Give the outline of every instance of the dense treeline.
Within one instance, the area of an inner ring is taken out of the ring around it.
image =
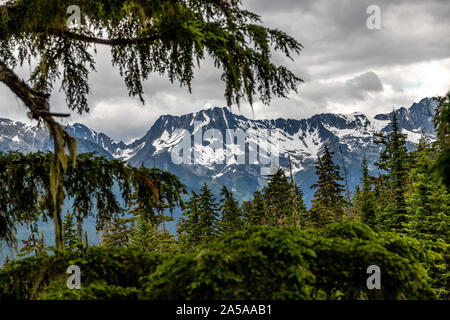
[[[450,188],[448,177],[449,133],[450,95],[440,99],[435,121],[438,140],[430,144],[422,136],[414,152],[408,152],[394,112],[391,121],[390,132],[376,135],[376,142],[382,146],[379,160],[373,165],[382,173],[375,177],[370,175],[367,160],[361,163],[362,178],[351,199],[342,196],[345,190],[339,167],[327,145],[316,162],[317,182],[311,186],[315,191],[310,210],[306,208],[300,187],[281,168],[269,176],[266,187],[254,193],[252,199],[239,204],[232,192],[224,186],[218,195],[213,194],[206,183],[198,192],[192,191],[188,200],[182,203],[180,196],[185,190],[176,177],[153,169],[133,169],[118,162],[112,162],[86,155],[81,157],[76,167],[67,170],[65,190],[74,200],[73,211],[66,214],[63,226],[65,251],[57,250],[50,256],[35,222],[48,216],[44,179],[38,184],[35,176],[19,165],[11,166],[12,160],[42,169],[36,159],[47,159],[44,154],[24,156],[14,153],[0,157],[2,191],[0,197],[2,233],[10,235],[14,224],[25,223],[30,227],[30,237],[21,249],[21,256],[32,254],[32,257],[6,263],[0,274],[0,298],[137,299],[243,299],[449,299],[448,266],[449,262]],[[91,214],[94,202],[98,211],[97,217],[100,246],[88,246],[79,219]],[[84,269],[82,290],[70,290],[65,287],[65,270],[70,262]],[[381,290],[368,290],[366,268],[372,264],[380,267],[383,281]],[[167,221],[173,218],[165,212],[177,205],[182,206],[183,216],[178,222],[176,235],[170,234],[165,227]],[[123,207],[117,203],[111,189],[116,180],[126,201]],[[20,162],[21,157],[35,157],[33,161]],[[24,196],[31,197],[29,202],[21,202]],[[94,193],[96,201],[88,200]]]

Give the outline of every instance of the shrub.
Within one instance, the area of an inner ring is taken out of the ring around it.
[[[426,299],[446,296],[445,279],[442,269],[435,267],[445,265],[446,244],[419,240],[392,233],[376,233],[364,224],[347,221],[328,225],[321,229],[298,230],[292,227],[255,227],[225,236],[191,253],[152,254],[138,248],[107,249],[103,247],[81,248],[74,252],[65,252],[52,255],[44,254],[8,263],[0,272],[0,299],[259,299]],[[66,289],[67,267],[73,264],[81,268],[81,290],[70,290]],[[369,265],[378,265],[381,270],[381,290],[369,290],[366,285]]]

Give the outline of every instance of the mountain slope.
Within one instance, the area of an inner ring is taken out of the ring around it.
[[[256,158],[258,164],[250,164],[249,152],[257,150],[264,154],[275,148],[274,154],[279,156],[279,165],[287,169],[291,158],[294,178],[305,192],[305,199],[308,203],[313,196],[309,186],[315,182],[314,163],[325,144],[329,145],[330,149],[335,152],[334,159],[341,166],[344,159],[351,191],[358,184],[360,176],[360,165],[363,157],[367,158],[370,165],[377,160],[380,149],[373,142],[373,133],[390,131],[389,120],[392,114],[379,114],[372,118],[361,113],[345,114],[317,114],[307,119],[297,120],[291,119],[261,120],[253,120],[231,113],[228,108],[219,108],[214,108],[180,116],[165,115],[160,117],[143,137],[129,144],[115,141],[103,133],[98,133],[79,123],[67,127],[68,132],[78,139],[79,152],[95,152],[109,158],[123,159],[136,166],[142,165],[168,170],[177,175],[189,188],[198,189],[203,182],[208,182],[216,192],[223,184],[235,191],[238,198],[247,199],[256,189],[260,189],[265,183],[264,173],[270,172],[270,163],[265,166],[260,166],[261,157]],[[206,139],[197,145],[191,135],[191,156],[195,160],[190,164],[175,164],[172,160],[172,152],[183,139],[179,129],[184,129],[190,134],[197,133],[203,136],[208,129],[215,129],[216,138],[220,138],[227,144],[227,130],[244,131],[247,135],[247,144],[245,149],[233,149],[245,154],[245,164],[237,164],[236,160],[219,162],[221,158],[225,160],[232,155],[231,149],[217,150],[212,147],[213,137]],[[37,127],[6,119],[0,119],[0,151],[17,150],[23,152],[31,152],[51,149],[52,144],[46,131]],[[408,138],[408,148],[412,150],[424,131],[430,141],[434,139],[433,115],[437,102],[430,98],[425,98],[407,109],[401,108],[396,110],[400,126]],[[258,136],[268,137],[258,142]],[[272,161],[271,165],[276,166],[276,162]],[[268,170],[262,171],[262,167]]]

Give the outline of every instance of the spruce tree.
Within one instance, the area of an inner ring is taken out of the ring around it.
[[[137,210],[133,213],[135,215],[133,220],[134,224],[132,225],[130,237],[130,243],[131,245],[140,247],[149,251],[153,250],[157,246],[156,239],[157,227],[148,221],[146,214],[141,210]]]
[[[287,225],[292,219],[294,211],[294,205],[293,201],[295,194],[292,185],[289,181],[283,169],[279,168],[275,174],[269,176],[268,180],[268,184],[263,190],[263,195],[267,213],[266,217],[268,225]]]
[[[135,246],[147,251],[157,253],[167,253],[175,251],[176,244],[175,241],[174,236],[169,233],[165,230],[160,230],[159,226],[152,223],[148,220],[145,214],[141,213],[135,213],[138,215],[134,217],[134,224],[131,229],[130,241],[130,245]]]
[[[75,222],[75,218],[73,214],[69,212],[67,212],[66,216],[65,216],[63,225],[64,227],[64,245],[65,249],[70,250],[71,250],[75,249],[77,245],[81,244],[81,240],[78,235],[76,224]]]
[[[177,230],[179,243],[180,242],[184,248],[188,247],[192,248],[200,244],[201,240],[201,227],[199,221],[199,198],[196,192],[192,191],[192,194],[189,200],[184,203],[183,217],[179,219]]]
[[[377,230],[377,223],[375,202],[373,190],[372,189],[373,177],[369,175],[368,167],[366,158],[364,158],[362,163],[362,167],[361,190],[359,194],[358,201],[358,209],[360,217],[362,222],[370,226],[372,229]]]
[[[139,193],[134,191],[129,201],[131,209],[129,213],[133,215],[129,239],[130,245],[138,247],[150,252],[155,252],[162,253],[169,249],[169,246],[174,246],[175,242],[174,237],[166,232],[164,228],[166,221],[172,221],[172,217],[164,214],[165,210],[170,209],[173,207],[170,203],[156,202],[149,205],[143,201],[139,201]],[[160,230],[161,226],[163,230]]]
[[[264,225],[266,222],[266,206],[264,201],[263,194],[259,191],[255,191],[253,195],[253,199],[247,202],[243,205],[245,209],[245,217],[247,226],[251,226]]]
[[[292,182],[294,191],[295,192],[294,203],[295,212],[296,216],[292,220],[291,224],[297,226],[297,227],[301,227],[305,226],[306,222],[306,220],[307,210],[306,205],[303,199],[304,194],[300,187],[294,182]]]
[[[203,242],[208,242],[214,239],[219,234],[218,223],[219,219],[218,204],[214,196],[206,183],[205,182],[203,186],[200,190],[199,199],[199,220],[201,240]]]
[[[448,92],[446,96],[437,98],[439,102],[435,115],[434,122],[436,133],[437,138],[436,145],[438,149],[437,159],[436,163],[434,167],[434,171],[437,175],[439,180],[447,186],[449,193],[450,191],[450,92]]]
[[[354,193],[353,191],[352,205],[355,209],[356,210],[356,214],[359,218],[360,216],[360,210],[359,205],[361,197],[361,189],[359,185],[356,185],[355,188]]]
[[[239,205],[239,203],[234,197],[232,193],[224,185],[220,193],[222,197],[222,203],[220,207],[221,214],[220,225],[220,229],[222,233],[227,234],[241,229],[243,221],[242,220],[242,211]]]
[[[334,153],[329,150],[327,145],[325,146],[323,154],[319,156],[315,168],[316,168],[317,182],[311,186],[312,189],[316,189],[308,215],[308,223],[318,226],[322,226],[331,222],[340,221],[344,214],[345,199],[342,195],[344,188],[339,182],[344,180],[340,175],[340,166],[334,163],[332,157]]]
[[[218,205],[206,182],[202,187],[199,194],[193,192],[190,200],[185,203],[183,214],[184,218],[180,219],[177,231],[179,235],[179,241],[183,248],[194,248],[200,244],[209,242],[219,235]]]
[[[29,222],[30,232],[30,236],[25,240],[21,240],[24,246],[19,250],[18,257],[24,257],[30,254],[34,254],[37,255],[41,253],[45,250],[45,243],[43,230],[39,235],[37,222]]]
[[[435,240],[442,239],[448,243],[450,240],[450,193],[447,192],[446,188],[441,182],[437,182],[432,179],[432,168],[434,164],[432,159],[436,151],[425,145],[422,139],[417,149],[413,154],[415,161],[414,168],[410,171],[409,178],[409,183],[410,187],[406,194],[406,208],[408,213],[409,219],[407,231],[411,236],[422,239]]]
[[[99,236],[100,240],[100,244],[108,248],[118,248],[125,247],[129,246],[130,242],[131,230],[131,225],[133,222],[133,218],[113,217],[111,221],[107,222],[105,227],[101,235]]]
[[[407,221],[406,203],[404,197],[408,166],[408,155],[406,145],[406,136],[400,132],[397,116],[394,109],[390,125],[392,131],[386,134],[377,133],[375,143],[383,146],[384,148],[381,153],[378,161],[376,165],[379,169],[386,172],[385,186],[388,194],[389,200],[381,211],[381,225],[382,229],[388,231],[392,230],[401,231],[403,230]]]

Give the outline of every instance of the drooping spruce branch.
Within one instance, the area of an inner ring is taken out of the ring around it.
[[[136,203],[145,209],[149,219],[155,219],[156,214],[166,209],[171,209],[182,204],[181,195],[186,192],[185,186],[181,184],[177,177],[169,173],[154,169],[132,167],[119,160],[109,160],[89,154],[80,154],[76,164],[69,163],[66,171],[62,173],[61,198],[61,205],[67,198],[72,200],[72,211],[78,220],[82,221],[89,217],[95,217],[97,230],[102,230],[106,223],[114,217],[118,217],[126,211],[131,195],[134,194]],[[50,173],[52,166],[53,154],[49,152],[24,155],[16,152],[6,154],[0,153],[0,239],[8,239],[13,232],[15,224],[28,221],[38,213],[41,221],[54,218],[54,202],[52,198]],[[62,226],[55,225],[55,232],[62,232]],[[114,191],[117,186],[120,191],[120,196],[116,195]]]
[[[290,91],[296,91],[301,79],[285,67],[276,65],[272,61],[272,53],[277,50],[290,59],[302,49],[301,44],[282,31],[262,26],[259,16],[242,8],[240,0],[121,0],[77,0],[82,16],[80,29],[69,30],[67,9],[73,4],[71,0],[14,0],[0,6],[0,81],[7,85],[25,104],[31,117],[42,120],[48,126],[54,142],[54,153],[50,176],[50,190],[52,195],[56,230],[57,246],[63,247],[61,208],[63,197],[63,179],[67,166],[66,148],[75,162],[76,143],[52,117],[66,115],[51,113],[48,100],[56,82],[61,81],[61,88],[65,95],[68,108],[81,113],[90,111],[86,98],[90,92],[88,81],[89,73],[95,70],[94,45],[101,44],[111,47],[112,65],[118,67],[130,96],[137,97],[143,102],[143,83],[152,73],[165,74],[171,83],[176,82],[191,89],[195,66],[208,56],[212,58],[216,67],[223,71],[221,78],[225,84],[225,97],[227,105],[238,104],[245,98],[252,105],[258,93],[262,102],[268,104],[273,96],[286,97]],[[13,73],[16,67],[31,59],[36,64],[28,82],[21,80]]]
[[[73,78],[74,83],[87,84],[86,67],[95,63],[89,53],[92,44],[103,44],[111,47],[112,64],[118,66],[131,96],[143,97],[142,82],[153,72],[167,74],[171,82],[175,81],[190,88],[195,64],[209,55],[223,71],[222,79],[225,83],[225,96],[228,104],[238,103],[245,97],[252,104],[254,96],[258,92],[263,102],[268,103],[273,95],[286,97],[290,90],[296,90],[300,79],[287,69],[272,62],[272,50],[280,51],[290,59],[303,48],[296,40],[279,30],[263,27],[258,16],[241,8],[241,2],[236,0],[190,0],[181,1],[165,0],[143,1],[136,0],[120,1],[83,0],[77,2],[82,14],[81,28],[72,31],[67,28],[67,9],[73,1],[16,0],[0,6],[1,21],[0,28],[0,42],[3,46],[3,55],[10,57],[5,63],[9,66],[31,56],[38,58],[38,65],[35,70],[36,77],[32,78],[33,84],[42,81],[47,84],[40,89],[47,93],[59,77],[62,68],[66,74],[62,75],[63,79]],[[87,110],[82,98],[74,99],[73,94],[87,95],[88,91],[71,93],[69,88],[64,88],[69,107],[80,112]],[[21,54],[18,58],[14,56],[15,49]],[[70,70],[79,72],[66,72]]]

